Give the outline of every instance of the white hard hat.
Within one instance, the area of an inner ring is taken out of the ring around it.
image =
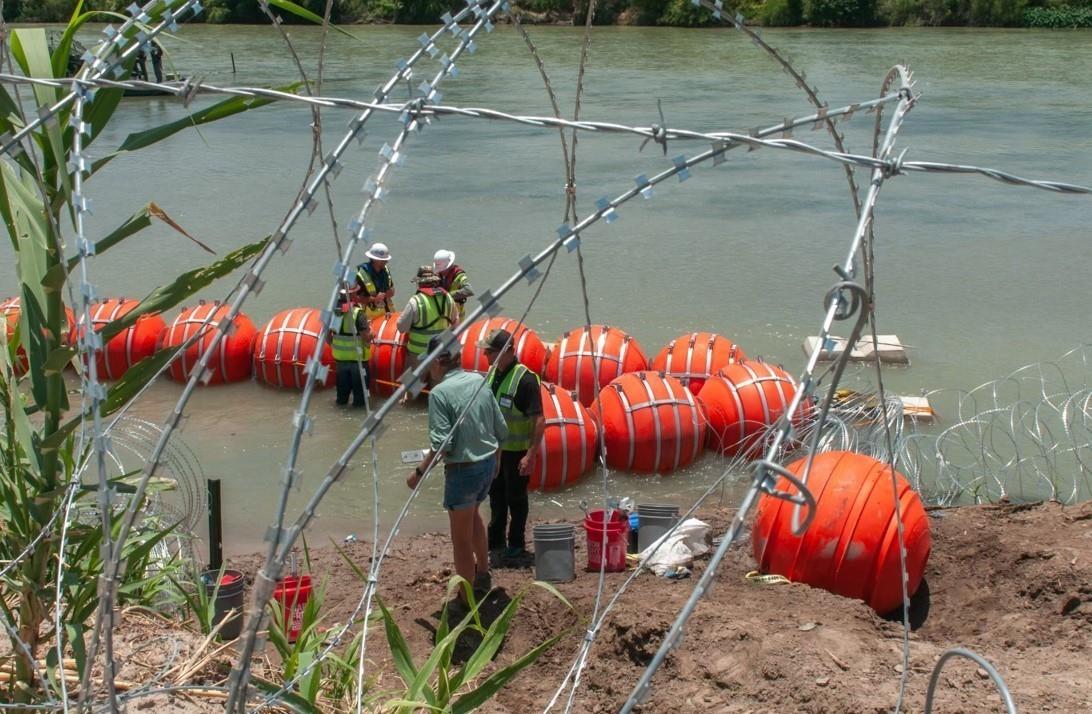
[[[391,255],[389,250],[385,244],[376,242],[372,244],[365,254],[365,257],[373,260],[386,261],[391,260]]]
[[[434,268],[437,272],[441,272],[451,267],[455,261],[455,256],[454,252],[446,249],[439,249],[434,255]]]

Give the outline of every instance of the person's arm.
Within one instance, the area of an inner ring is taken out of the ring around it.
[[[515,406],[528,416],[534,418],[529,448],[519,464],[519,474],[524,475],[530,475],[533,469],[535,460],[545,428],[545,421],[542,408],[541,391],[538,380],[531,373],[525,373],[517,388]]]
[[[469,281],[467,274],[463,271],[456,279],[453,286],[454,288],[451,295],[456,302],[464,303],[470,297],[474,295],[473,289]]]
[[[429,429],[430,449],[426,451],[424,460],[414,470],[407,479],[407,486],[412,489],[416,488],[424,473],[437,461],[441,459],[452,446],[451,440],[447,439],[448,434],[453,430],[454,422],[440,395],[430,394],[428,411],[429,415]]]
[[[370,321],[361,313],[357,318],[357,333],[362,345],[366,347],[372,344],[373,338]]]
[[[400,314],[397,323],[398,331],[404,334],[408,333],[413,324],[416,320],[416,302],[411,299]]]

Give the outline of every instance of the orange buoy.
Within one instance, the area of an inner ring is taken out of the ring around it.
[[[586,407],[576,401],[572,392],[549,383],[540,384],[545,427],[529,482],[530,489],[545,491],[556,490],[574,483],[591,468],[596,454],[597,426]]]
[[[278,312],[260,331],[253,350],[253,370],[258,380],[270,386],[300,389],[304,387],[308,378],[305,370],[308,362],[316,352],[322,327],[320,310],[301,307]],[[323,341],[319,353],[322,364],[332,367],[334,363],[330,345]],[[320,388],[332,386],[336,376],[331,368],[324,380],[316,385]]]
[[[461,365],[464,370],[487,372],[489,368],[484,352],[477,344],[487,337],[493,329],[503,329],[512,334],[517,358],[526,367],[537,374],[541,375],[545,366],[547,354],[545,345],[536,333],[525,325],[521,325],[515,320],[503,317],[496,317],[486,320],[480,320],[473,323],[458,336],[461,346]]]
[[[646,473],[670,473],[691,463],[701,453],[706,437],[706,420],[701,407],[694,396],[678,379],[651,370],[621,375],[602,390],[591,410],[602,427],[607,464],[616,469]]]
[[[764,494],[759,501],[752,536],[754,556],[762,572],[778,574],[844,596],[862,600],[883,615],[901,606],[902,599],[897,517],[903,522],[908,595],[912,595],[921,583],[931,548],[930,524],[920,498],[902,474],[896,472],[898,499],[897,513],[889,465],[870,457],[850,452],[829,452],[816,455],[806,485],[816,500],[815,518],[801,538],[792,535],[793,504]],[[802,458],[786,468],[800,477],[807,461]],[[783,477],[778,484],[779,490],[798,491]]]
[[[546,380],[575,391],[580,402],[589,407],[597,397],[596,387],[602,389],[614,379],[624,374],[647,369],[647,359],[638,342],[622,330],[610,326],[593,325],[589,330],[583,327],[564,333],[550,354],[544,375]],[[598,385],[595,378],[595,367],[598,363]]]
[[[652,359],[650,369],[679,379],[693,394],[698,394],[707,380],[725,366],[744,360],[746,356],[742,349],[728,338],[714,333],[704,332],[693,332],[673,340]]]
[[[229,307],[218,302],[200,304],[191,308],[184,308],[164,334],[162,347],[176,349],[201,330],[201,335],[170,365],[169,376],[177,382],[187,382],[201,355],[212,341],[221,321],[229,311]],[[207,384],[219,384],[239,381],[250,377],[252,366],[252,353],[257,331],[251,320],[244,313],[238,313],[233,321],[227,335],[220,340],[215,353],[208,362],[209,378]]]
[[[146,314],[137,318],[136,322],[111,338],[96,355],[96,371],[99,378],[113,380],[120,379],[128,369],[141,360],[153,354],[166,327],[164,320],[157,314]],[[99,332],[108,324],[126,315],[139,305],[139,301],[125,298],[103,300],[91,306],[90,313],[92,329]]]
[[[0,301],[0,315],[4,316],[6,327],[6,337],[9,342],[14,336],[21,314],[21,297],[10,297]],[[76,344],[77,338],[75,317],[72,309],[67,306],[64,307],[67,322],[66,333],[60,337],[63,344],[71,346]],[[17,359],[13,366],[14,373],[18,376],[25,373],[29,365],[23,344],[20,344],[17,353]],[[25,338],[21,338],[24,343]]]
[[[399,378],[405,369],[407,335],[398,331],[397,324],[399,313],[395,312],[373,319],[371,323],[373,338],[369,368],[371,372],[371,389],[381,396],[389,396],[399,387]]]
[[[760,456],[770,429],[786,410],[796,392],[796,382],[782,369],[761,361],[748,360],[723,368],[704,385],[698,397],[705,409],[709,426],[709,447],[729,456],[743,455],[752,458]],[[807,409],[800,409],[796,421],[796,427],[803,423]]]

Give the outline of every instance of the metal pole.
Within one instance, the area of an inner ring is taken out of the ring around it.
[[[209,546],[209,570],[219,571],[223,563],[221,483],[220,479],[207,479],[208,511]]]
[[[230,55],[232,67],[232,73],[235,74],[236,72],[236,66],[235,62],[234,53],[230,51]]]

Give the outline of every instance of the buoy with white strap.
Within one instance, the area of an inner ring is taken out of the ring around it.
[[[479,342],[496,329],[502,329],[512,335],[513,346],[518,361],[536,374],[541,375],[545,367],[547,352],[545,345],[535,331],[511,318],[500,316],[476,321],[469,326],[459,336],[461,360],[461,365],[464,370],[486,373],[489,369],[489,364]]]
[[[383,396],[390,396],[399,386],[399,378],[405,370],[407,334],[400,332],[397,327],[399,312],[394,312],[372,320],[371,327],[373,335],[372,349],[368,367],[371,371],[372,390],[377,394]]]
[[[588,409],[578,402],[570,391],[548,383],[543,382],[540,386],[545,427],[529,482],[531,490],[546,491],[556,490],[574,483],[590,470],[596,457],[597,426]]]
[[[97,354],[97,375],[100,379],[115,380],[120,379],[128,369],[141,360],[153,354],[163,333],[168,327],[158,314],[146,315],[137,318],[136,322],[109,340]],[[99,332],[108,324],[123,317],[139,305],[139,300],[125,298],[103,300],[92,305],[90,312],[92,329]]]
[[[253,367],[256,378],[262,383],[276,387],[302,389],[309,378],[306,372],[307,365],[317,352],[322,364],[331,367],[324,380],[315,386],[319,388],[332,386],[335,378],[332,352],[329,344],[318,342],[322,326],[320,311],[314,308],[299,307],[282,311],[273,316],[262,329],[256,341],[253,354]]]
[[[575,391],[580,402],[589,407],[598,396],[596,386],[602,388],[621,375],[647,369],[647,358],[639,343],[627,333],[617,328],[603,325],[592,325],[590,330],[584,327],[564,333],[551,353],[544,375],[546,380]],[[598,366],[598,386],[596,382],[596,366]]]
[[[674,339],[656,355],[650,366],[651,370],[661,372],[678,379],[694,394],[698,394],[706,381],[724,367],[746,359],[746,355],[742,349],[730,339],[721,335],[709,332],[692,332]]]
[[[690,464],[701,454],[706,438],[706,418],[694,395],[677,379],[651,370],[622,375],[603,389],[591,410],[601,424],[607,465],[617,469],[646,473],[670,473]]]
[[[729,456],[743,455],[753,458],[759,456],[770,428],[780,419],[795,395],[797,387],[792,377],[782,369],[758,360],[747,360],[724,368],[705,384],[698,397],[705,409],[709,424],[709,447]],[[803,404],[794,421],[794,426],[801,426],[810,413],[808,406]]]
[[[173,348],[183,345],[192,335],[201,334],[170,367],[169,377],[178,382],[188,381],[202,354],[211,343],[217,330],[229,311],[229,307],[219,302],[206,303],[202,301],[197,306],[183,309],[164,333],[162,347]],[[252,368],[252,353],[257,331],[252,321],[241,311],[235,317],[207,365],[207,378],[201,377],[201,382],[211,385],[241,381],[250,377]]]

